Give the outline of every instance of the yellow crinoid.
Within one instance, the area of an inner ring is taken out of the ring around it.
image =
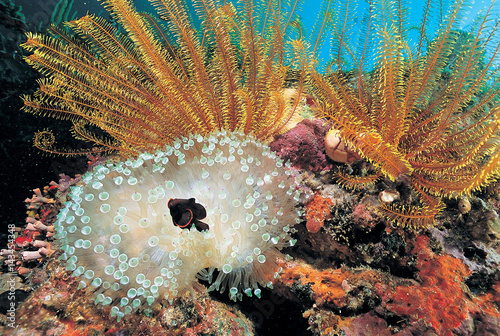
[[[331,121],[344,141],[363,158],[369,161],[384,175],[393,181],[401,175],[408,176],[412,187],[420,196],[421,206],[405,207],[382,205],[382,211],[385,216],[401,225],[417,228],[435,225],[435,217],[444,206],[440,198],[467,195],[495,180],[500,172],[500,130],[499,21],[492,4],[474,23],[468,32],[459,29],[461,17],[466,11],[464,1],[445,2],[438,9],[428,0],[424,2],[421,24],[417,27],[411,26],[407,18],[408,10],[398,1],[383,1],[373,0],[368,2],[366,15],[362,18],[363,28],[358,32],[353,31],[352,16],[354,8],[351,0],[335,6],[332,1],[325,1],[316,46],[328,31],[332,32],[333,56],[325,74],[313,69],[309,81],[319,102],[319,113]],[[344,173],[340,179],[346,184],[356,184],[359,179],[351,179]],[[356,46],[350,42],[355,32],[359,42]]]
[[[242,1],[237,9],[231,4],[222,5],[212,0],[193,0],[193,9],[184,1],[151,0],[157,11],[157,16],[137,12],[129,0],[103,0],[104,4],[109,11],[116,25],[103,18],[89,15],[68,23],[64,28],[52,27],[49,36],[28,33],[28,41],[22,46],[32,52],[25,60],[47,77],[40,80],[40,89],[32,96],[26,96],[24,110],[33,113],[71,120],[74,137],[92,142],[94,148],[85,153],[115,151],[125,154],[133,154],[162,147],[180,136],[197,133],[203,135],[222,129],[252,134],[264,142],[275,134],[284,131],[298,109],[303,88],[305,59],[301,42],[290,38],[296,25],[296,1],[286,6],[270,1]],[[56,148],[51,133],[45,131],[43,135],[35,138],[35,146],[51,153],[83,154]],[[294,86],[294,96],[287,100],[283,89]],[[195,9],[199,22],[199,30],[191,17]],[[102,131],[94,132],[96,127]]]

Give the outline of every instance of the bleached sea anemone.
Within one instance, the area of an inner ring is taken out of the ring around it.
[[[135,159],[100,165],[84,175],[81,184],[73,187],[55,225],[57,236],[62,241],[63,259],[67,261],[66,268],[81,278],[80,287],[94,292],[96,305],[112,306],[111,313],[119,318],[137,309],[145,310],[157,300],[171,301],[191,288],[197,277],[209,281],[212,289],[223,291],[228,287],[231,299],[240,299],[244,294],[260,296],[259,285],[272,287],[272,280],[279,272],[277,261],[282,247],[294,245],[295,241],[291,238],[292,226],[299,220],[300,210],[295,207],[299,196],[293,170],[272,152],[268,146],[247,135],[222,131],[206,137],[199,135],[184,137],[156,153],[143,153]],[[202,219],[209,229],[200,231],[193,225],[187,230],[174,225],[168,204],[169,199],[191,199],[206,208],[206,218]]]

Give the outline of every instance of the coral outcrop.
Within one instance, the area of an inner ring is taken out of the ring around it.
[[[270,145],[272,150],[285,160],[290,160],[295,168],[309,171],[318,172],[331,169],[332,165],[325,154],[325,146],[323,140],[330,126],[323,119],[305,119],[292,129],[284,134],[278,135]]]

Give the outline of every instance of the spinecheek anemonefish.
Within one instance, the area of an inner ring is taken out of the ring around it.
[[[202,219],[206,217],[206,210],[202,204],[196,203],[195,198],[184,199],[174,198],[170,198],[167,204],[173,220],[173,224],[183,229],[189,229],[193,223],[198,231],[208,230],[209,226],[205,223],[200,221]]]

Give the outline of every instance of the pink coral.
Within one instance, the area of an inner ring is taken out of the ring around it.
[[[27,209],[26,226],[22,228],[9,224],[9,232],[12,236],[12,243],[8,245],[8,249],[4,249],[0,250],[0,262],[8,265],[10,272],[16,272],[20,275],[26,275],[35,267],[40,264],[38,261],[46,261],[55,251],[49,242],[54,233],[54,228],[52,224],[58,209],[59,203],[55,201],[53,197],[57,190],[57,186],[52,185],[43,188],[43,192],[40,188],[33,189],[33,193],[32,197],[25,200]]]
[[[270,146],[272,151],[276,151],[285,161],[290,160],[293,165],[297,168],[317,172],[327,170],[332,168],[332,164],[328,160],[325,154],[324,139],[330,125],[325,125],[324,121],[320,119],[312,120],[305,119],[292,129],[285,134],[277,136]]]

